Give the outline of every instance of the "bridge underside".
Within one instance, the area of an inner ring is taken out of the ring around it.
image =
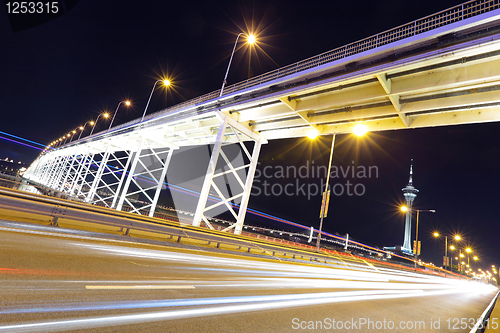
[[[213,93],[152,114],[143,121],[137,120],[65,145],[41,155],[28,169],[27,176],[50,187],[64,191],[88,201],[120,209],[128,205],[133,212],[153,214],[168,168],[173,151],[181,147],[203,145],[214,145],[194,219],[193,224],[205,223],[210,227],[207,210],[223,205],[235,219],[235,233],[241,230],[261,144],[272,139],[304,137],[314,130],[320,134],[351,133],[356,124],[364,124],[369,131],[378,131],[500,121],[500,9],[495,8],[489,11],[439,24],[422,32],[406,35],[375,47],[360,42],[343,47],[344,55],[330,52],[261,76],[259,81],[243,82],[225,90],[225,94],[220,97]],[[215,180],[231,173],[241,188],[233,195],[224,193]],[[235,165],[224,153],[223,145],[239,143],[244,156],[241,165]],[[141,194],[141,200],[131,199],[137,193]],[[234,199],[239,199],[240,207],[233,204]],[[154,160],[150,163],[143,162],[144,158]],[[216,167],[222,160],[223,167]],[[466,13],[462,5],[460,13]]]

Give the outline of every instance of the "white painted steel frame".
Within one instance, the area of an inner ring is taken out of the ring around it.
[[[93,180],[89,191],[86,196],[85,201],[88,202],[92,201],[96,192],[96,189],[101,180],[102,175],[106,166],[108,162],[109,154],[109,144],[104,153],[105,154],[98,154],[102,156],[101,160],[97,163],[99,163],[99,167],[96,173]]]
[[[224,204],[236,222],[222,231],[228,231],[234,228],[234,234],[240,234],[243,226],[255,172],[261,147],[261,144],[266,141],[256,133],[251,131],[228,116],[219,114],[221,121],[217,134],[215,142],[200,195],[192,224],[195,226],[200,226],[202,220],[210,229],[214,229],[205,214],[209,211]],[[224,138],[228,126],[232,131],[249,161],[249,163],[242,166],[234,167],[222,149],[224,145]],[[228,198],[226,198],[216,184],[214,179],[231,173],[237,181],[242,191]],[[242,135],[254,141],[253,154],[249,153],[241,137]],[[217,164],[219,160],[219,156],[223,158],[226,167],[230,170],[223,171],[216,173]],[[238,213],[235,212],[234,206],[230,201],[241,198]],[[217,201],[213,204],[207,206],[208,197],[212,188],[217,195],[211,195],[211,199]],[[248,169],[245,181],[241,178],[237,171]]]
[[[93,194],[89,197],[88,201],[93,204],[101,204],[107,207],[113,207],[118,197],[118,193],[121,187],[122,182],[126,174],[130,159],[130,151],[124,151],[125,156],[119,156],[115,153],[108,152],[106,163],[101,163],[102,169],[94,181],[93,186]]]
[[[142,212],[147,211],[149,216],[154,216],[154,213],[164,181],[174,148],[170,147],[153,149],[148,147],[148,140],[144,137],[142,137],[137,150],[134,154],[132,160],[130,170],[127,176],[116,207],[117,210],[123,210],[124,203],[131,207],[130,212],[135,213],[142,214]],[[149,158],[160,165],[158,168],[150,169],[151,164],[143,160]],[[144,202],[138,200],[134,200],[130,197],[141,194],[148,201]],[[138,189],[129,193],[131,183]],[[150,183],[152,186],[143,186],[144,182]],[[144,170],[138,173],[138,166]],[[149,193],[154,190],[154,194]]]

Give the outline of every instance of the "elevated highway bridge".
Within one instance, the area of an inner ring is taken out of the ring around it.
[[[490,1],[477,0],[464,3],[432,15],[227,87],[221,97],[216,91],[107,130],[45,151],[30,166],[25,175],[30,180],[81,198],[87,202],[98,203],[120,210],[126,205],[134,212],[153,215],[174,149],[187,146],[214,145],[193,221],[195,226],[203,222],[211,228],[207,218],[216,209],[224,208],[234,217],[235,223],[226,230],[241,233],[260,149],[268,140],[303,137],[313,131],[323,135],[352,132],[355,125],[361,123],[371,131],[379,131],[500,121],[500,0]],[[238,164],[227,152],[227,145],[240,144],[243,157]],[[230,176],[237,186],[229,192],[224,184]]]

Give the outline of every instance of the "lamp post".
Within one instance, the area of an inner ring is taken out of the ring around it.
[[[168,79],[163,79],[165,80],[158,80],[154,83],[153,88],[150,94],[146,107],[142,116],[141,120],[142,122],[144,118],[148,107],[152,96],[155,89],[157,83],[159,82],[163,82],[164,85],[168,87],[171,83]]]
[[[81,125],[79,129],[81,130],[80,134],[78,138],[78,140],[80,139],[83,132],[85,128],[86,124],[90,122],[91,127],[94,123],[93,121],[87,121],[82,127]]]
[[[110,123],[110,125],[108,129],[111,129],[113,122],[115,118],[117,112],[119,108],[122,103],[125,103],[126,106],[130,106],[131,104],[131,102],[127,100],[125,101],[123,101],[119,102],[118,106],[117,107]]]
[[[453,256],[451,256],[450,264],[451,272],[453,272],[453,267],[452,263],[453,259]],[[450,248],[450,250],[454,251],[455,250],[455,246],[453,245],[451,245]]]
[[[429,212],[433,213],[436,211],[434,210],[427,210],[411,209],[411,211],[415,211],[417,212],[416,219],[416,235],[414,255],[415,261],[414,265],[414,269],[415,271],[417,270],[418,252],[418,233],[419,217],[419,213],[422,212]],[[409,209],[405,206],[402,206],[401,209],[404,213],[405,212]]]
[[[68,134],[64,136],[65,138],[65,139],[62,145],[64,145],[65,144],[67,140],[71,135],[69,132]]]
[[[334,133],[332,136],[332,140],[330,154],[329,158],[328,171],[326,176],[325,192],[323,193],[323,197],[320,214],[320,223],[316,243],[316,252],[319,253],[320,246],[323,221],[325,214],[326,207],[327,203],[327,199],[329,183],[333,153],[334,149],[335,138],[336,134]],[[367,131],[366,126],[360,124],[354,127],[353,133],[359,137],[364,135]],[[311,139],[315,139],[318,135],[316,130],[311,131],[308,136]]]
[[[100,117],[102,115],[106,118],[110,117],[109,116],[109,114],[107,113],[103,113],[101,114],[99,114],[96,120],[93,125],[91,132],[90,132],[89,136],[91,136]]]
[[[232,61],[239,38],[241,35],[245,35],[247,38],[247,42],[251,45],[253,45],[256,41],[256,37],[252,34],[248,35],[242,32],[237,35],[233,50],[231,54],[229,62],[224,79],[222,85],[219,96],[220,97],[222,96],[224,88],[227,82],[227,78]]]
[[[448,243],[448,235],[445,235],[445,262],[444,266],[446,271],[448,264]],[[462,238],[458,235],[454,235],[453,238],[457,241],[458,241]],[[440,234],[437,232],[434,232],[433,234],[435,238],[440,237]],[[454,245],[453,248],[454,250]]]
[[[325,190],[322,201],[320,222],[316,243],[316,252],[319,253],[320,244],[323,221],[324,218],[328,191],[330,174],[331,170],[331,164],[333,155],[335,138],[335,132],[332,137],[332,140],[330,154],[329,160],[328,169],[326,180]]]
[[[73,138],[76,133],[76,130],[73,130],[72,133],[73,133],[71,137],[70,142],[71,142]]]

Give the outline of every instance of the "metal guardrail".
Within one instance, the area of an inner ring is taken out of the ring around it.
[[[234,250],[237,246],[237,250],[255,254],[264,254],[282,258],[301,259],[313,262],[328,262],[324,255],[332,255],[343,258],[343,260],[359,260],[386,265],[396,268],[413,270],[413,266],[408,266],[401,262],[388,262],[369,257],[349,254],[333,249],[322,248],[319,254],[314,253],[315,247],[309,245],[244,231],[241,235],[230,234],[230,238],[215,231],[206,230],[181,224],[177,221],[161,219],[156,221],[146,216],[107,209],[98,206],[63,200],[56,197],[45,197],[37,194],[25,193],[0,187],[0,209],[9,210],[17,214],[24,213],[46,216],[51,225],[57,226],[61,219],[69,220],[78,222],[95,224],[120,228],[123,235],[130,235],[131,231],[145,232],[169,236],[168,240],[178,243],[189,244],[194,242],[198,245],[213,246],[219,249]],[[457,275],[435,267],[426,267],[419,268],[419,271],[439,275],[460,277]],[[204,234],[212,238],[189,235],[185,232],[194,232]],[[177,232],[172,231],[177,228]]]
[[[500,0],[472,0],[439,12],[366,38],[337,48],[304,60],[288,65],[232,85],[226,86],[224,90],[223,96],[293,74],[315,67],[338,60],[373,49],[410,37],[450,24],[500,8]],[[156,117],[160,114],[172,112],[189,106],[193,106],[219,97],[220,89],[175,105],[145,117],[144,121]],[[134,120],[113,128],[125,127],[140,121]]]

